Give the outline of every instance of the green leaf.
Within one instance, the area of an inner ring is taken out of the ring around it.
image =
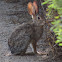
[[[54,43],[58,43],[62,42],[62,40],[58,40]]]
[[[59,43],[59,46],[62,46],[62,43]]]
[[[51,30],[55,29],[54,28],[54,26],[49,29]]]
[[[57,38],[57,39],[61,40],[62,39],[59,35]]]
[[[58,19],[59,19],[59,16],[56,16],[53,18]]]
[[[53,8],[54,6],[54,4],[51,4],[47,7],[49,8]]]

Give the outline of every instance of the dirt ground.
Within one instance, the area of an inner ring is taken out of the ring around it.
[[[24,23],[27,22],[31,22],[31,20],[30,16],[27,12],[27,8],[26,5],[22,5],[21,2],[15,3],[7,3],[4,1],[2,1],[0,0],[0,62],[62,62],[62,60],[58,59],[60,58],[54,59],[52,59],[52,54],[50,55],[40,55],[26,56],[18,56],[12,55],[8,56],[8,55],[10,52],[9,48],[8,47],[8,39],[15,28],[20,25],[20,24],[24,22]],[[44,47],[45,49],[46,46],[40,46],[42,47],[38,50],[40,50]],[[30,48],[28,48],[28,51],[30,51]],[[49,47],[49,46],[46,47],[50,48]]]

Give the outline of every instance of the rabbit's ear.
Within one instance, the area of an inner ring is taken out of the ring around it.
[[[34,1],[33,4],[35,10],[35,14],[39,13],[38,12],[38,6],[36,1]]]
[[[28,11],[28,12],[31,16],[33,12],[32,13],[33,7],[33,6],[32,2],[29,2],[27,7]]]
[[[31,16],[35,17],[38,12],[38,7],[36,1],[32,2],[34,3],[30,2],[28,4],[28,12]]]

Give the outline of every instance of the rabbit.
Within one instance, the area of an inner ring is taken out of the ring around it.
[[[28,47],[28,45],[30,45],[34,54],[37,54],[36,45],[38,41],[42,36],[43,32],[43,25],[44,25],[42,20],[40,16],[39,15],[35,15],[38,13],[34,13],[31,9],[32,13],[32,15],[29,11],[29,5],[35,3],[35,5],[31,5],[35,7],[31,8],[33,7],[30,8],[35,9],[35,10],[34,11],[38,10],[36,8],[38,7],[35,8],[36,4],[36,2],[31,3],[30,1],[28,4],[28,11],[31,16],[32,16],[33,22],[31,23],[24,23],[22,24],[16,29],[15,30],[11,35],[9,39],[8,40],[8,45],[10,50],[12,54],[16,55],[20,54],[21,55],[25,55],[26,53],[26,51]]]

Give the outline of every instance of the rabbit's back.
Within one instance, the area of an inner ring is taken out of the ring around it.
[[[18,53],[24,54],[25,53],[28,46],[31,41],[32,33],[33,33],[32,28],[33,27],[29,24],[24,24],[20,26],[12,33],[12,34],[8,41],[8,44],[12,54],[20,54]]]

